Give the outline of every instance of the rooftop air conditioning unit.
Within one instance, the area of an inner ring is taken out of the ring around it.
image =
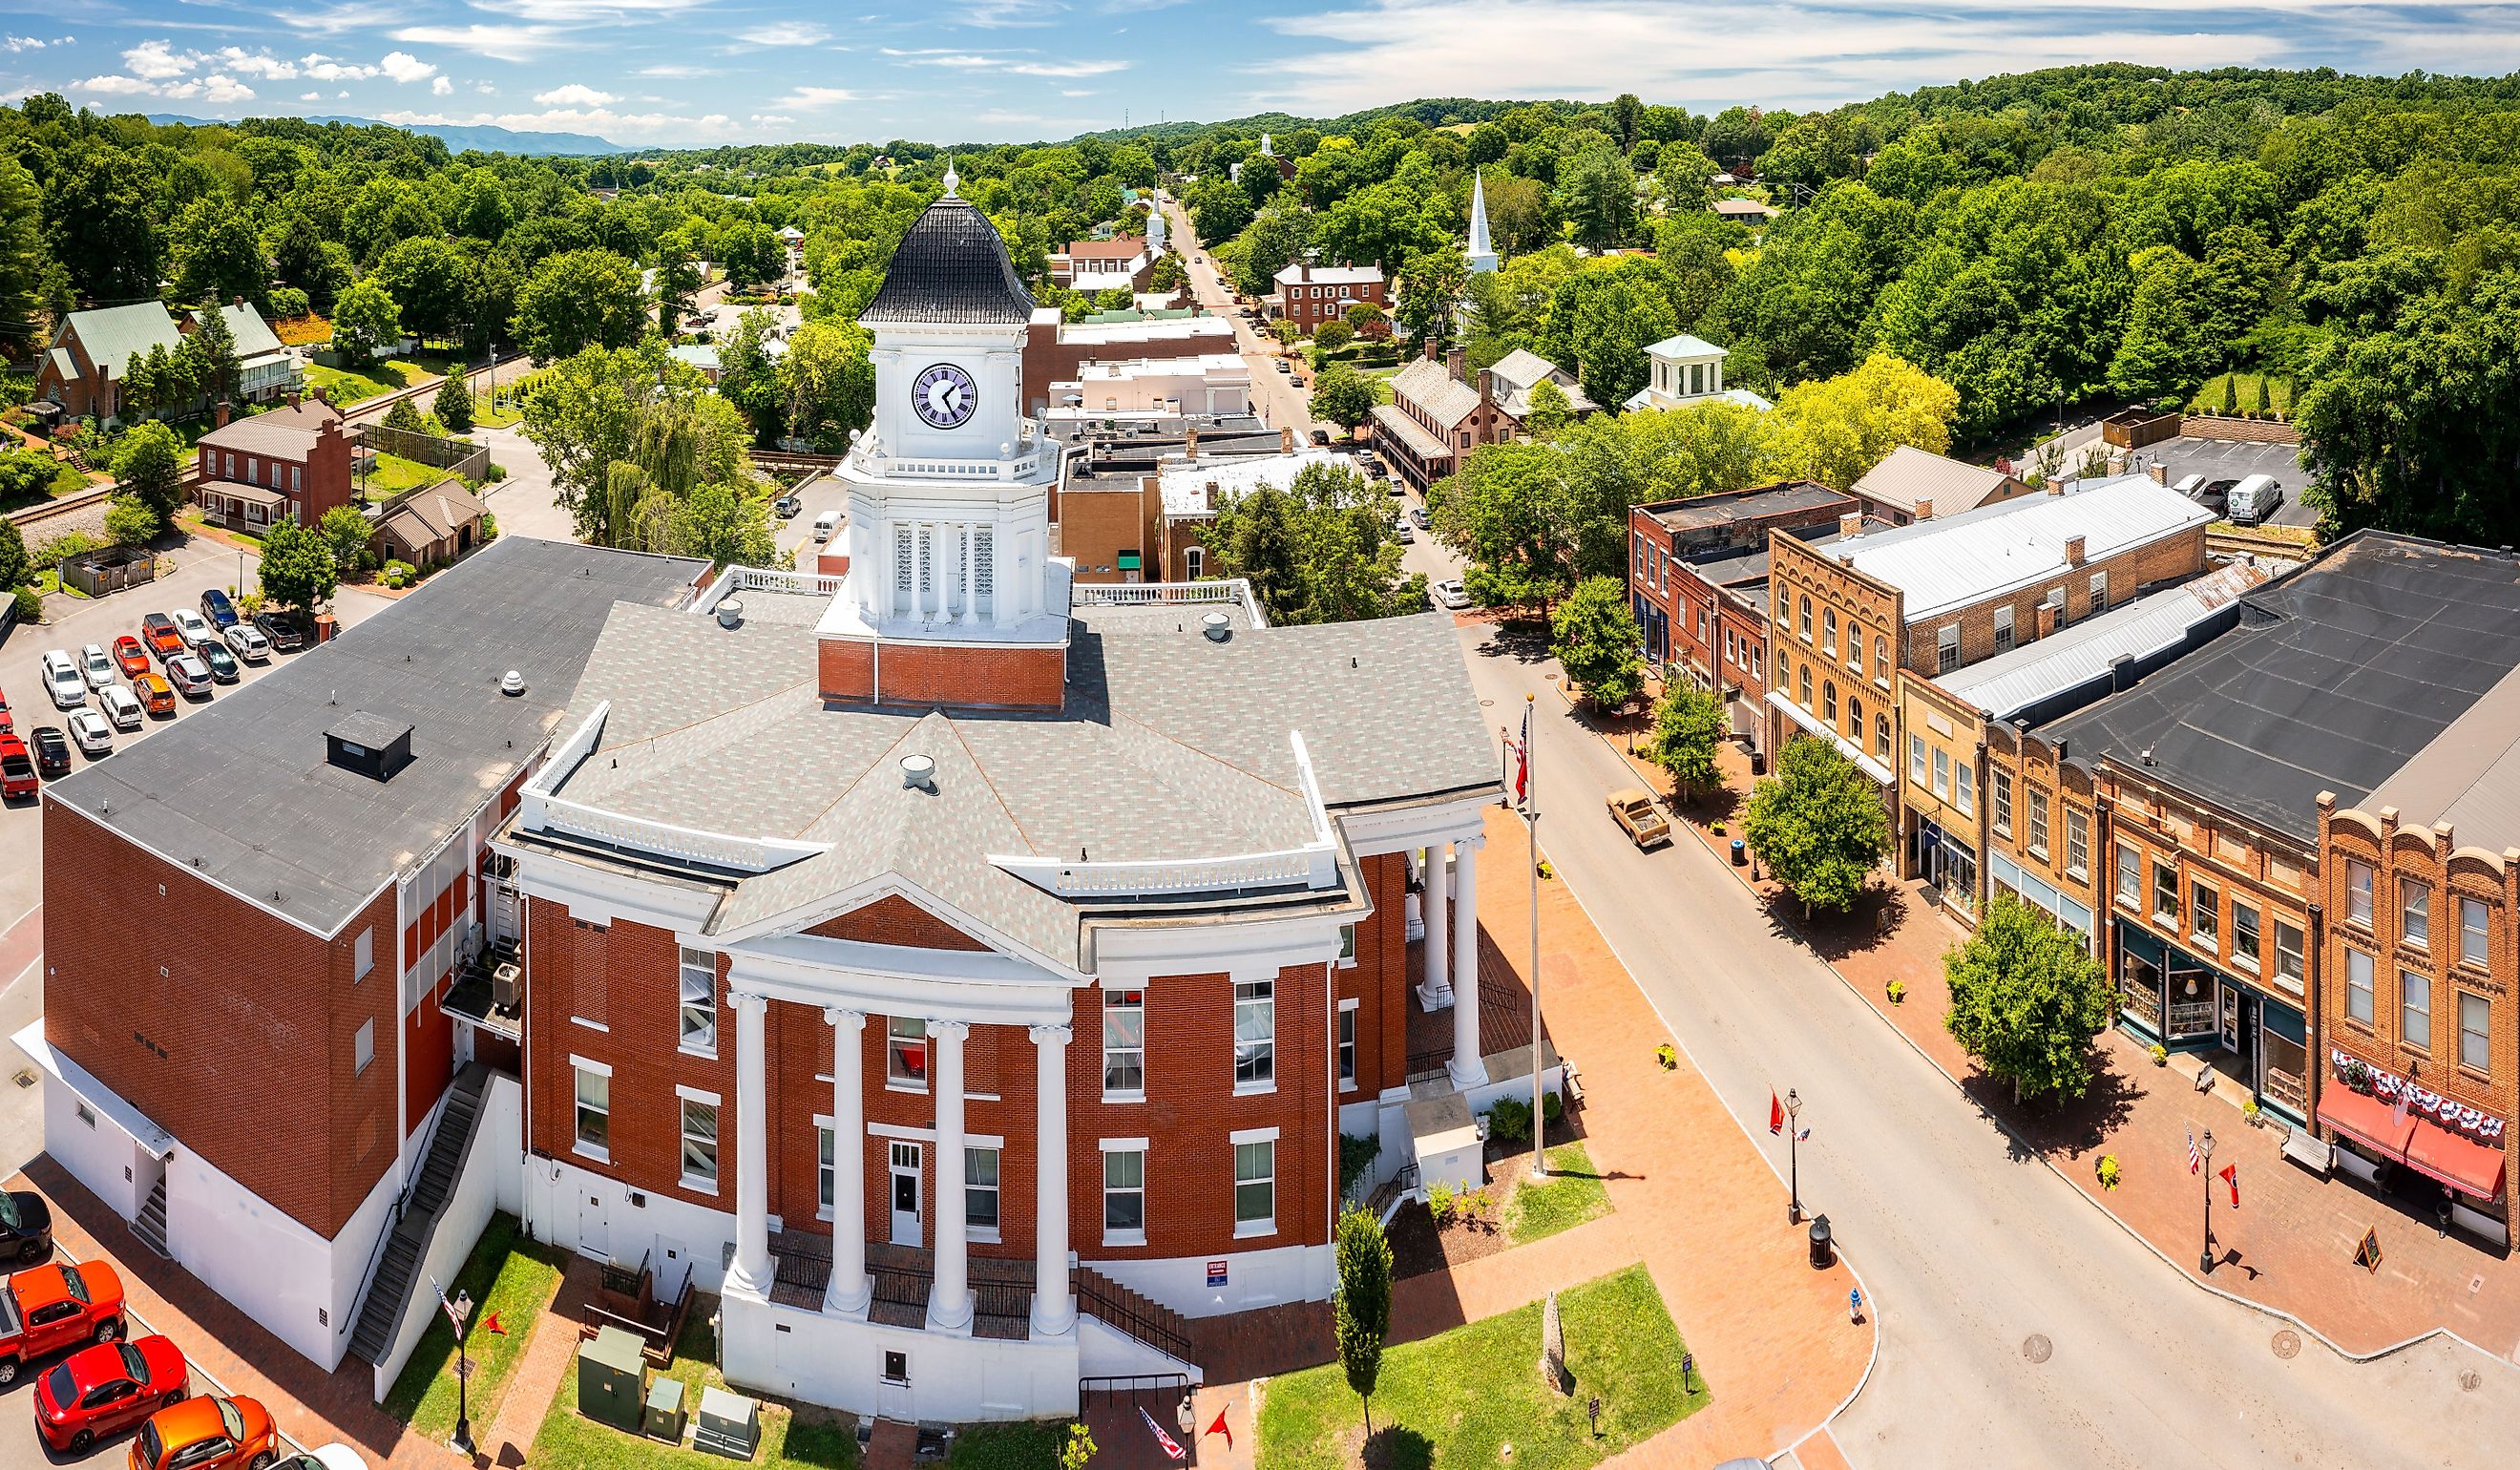
[[[502,1009],[516,1009],[520,1002],[521,981],[521,966],[515,962],[500,962],[493,970],[491,981],[491,997],[494,1007]]]

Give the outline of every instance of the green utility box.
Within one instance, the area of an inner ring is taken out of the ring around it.
[[[646,1397],[644,1430],[648,1436],[673,1444],[679,1444],[683,1435],[685,1422],[684,1408],[685,1395],[683,1381],[668,1375],[659,1375],[653,1381]]]
[[[751,1460],[758,1442],[758,1403],[749,1398],[713,1386],[702,1388],[694,1439],[695,1448],[740,1460]]]
[[[647,1392],[647,1368],[639,1338],[620,1327],[605,1326],[592,1341],[582,1345],[578,1357],[579,1410],[583,1416],[632,1434],[641,1433]]]

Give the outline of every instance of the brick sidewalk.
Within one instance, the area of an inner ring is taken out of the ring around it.
[[[2406,1207],[2337,1179],[2323,1179],[2282,1159],[2283,1130],[2248,1127],[2228,1089],[2200,1094],[2182,1071],[2153,1065],[2146,1049],[2113,1026],[2098,1039],[2101,1070],[2090,1095],[2067,1107],[2022,1106],[1978,1072],[1942,1025],[1950,1002],[1941,958],[1966,934],[1915,882],[1879,883],[1850,915],[1803,921],[1799,908],[1773,883],[1731,869],[1786,933],[1821,957],[1872,1008],[1988,1112],[2028,1143],[2069,1182],[2191,1279],[2254,1305],[2289,1315],[2349,1355],[2368,1356],[2445,1328],[2493,1355],[2520,1361],[2520,1260],[2441,1230]],[[2203,1181],[2186,1171],[2186,1140],[2212,1131],[2216,1141],[2215,1170],[2236,1163],[2242,1190],[2237,1211],[2220,1181],[2213,1216],[2217,1267],[2209,1280],[2197,1269],[2202,1244]],[[1730,790],[1675,809],[1712,851],[1726,858],[1736,826],[1719,838],[1710,823],[1732,820],[1750,785],[1746,756],[1728,744],[1720,751]],[[2385,1262],[2376,1273],[2351,1264],[2364,1229],[2378,1230]],[[2098,1187],[2095,1165],[2102,1154],[2119,1159],[2123,1183],[2113,1192]],[[1630,757],[1657,793],[1671,790],[1667,777]],[[1904,1003],[1890,1003],[1885,987],[1896,978],[1907,988]]]

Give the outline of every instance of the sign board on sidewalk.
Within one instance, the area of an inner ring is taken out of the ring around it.
[[[1220,1260],[1210,1260],[1206,1266],[1206,1285],[1210,1288],[1224,1287],[1228,1284],[1229,1272],[1228,1261]]]
[[[2378,1241],[2375,1228],[2366,1228],[2354,1258],[2354,1263],[2375,1273],[2382,1262],[2382,1250]]]

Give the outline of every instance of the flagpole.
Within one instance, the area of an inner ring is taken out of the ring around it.
[[[1537,798],[1537,761],[1533,747],[1536,693],[1527,693],[1523,747],[1526,776],[1524,816],[1529,846],[1531,1043],[1534,1151],[1530,1177],[1539,1181],[1549,1178],[1545,1152],[1545,1095],[1543,1056],[1544,1036],[1541,1007],[1539,879],[1541,859],[1537,841],[1537,824],[1541,815]]]

